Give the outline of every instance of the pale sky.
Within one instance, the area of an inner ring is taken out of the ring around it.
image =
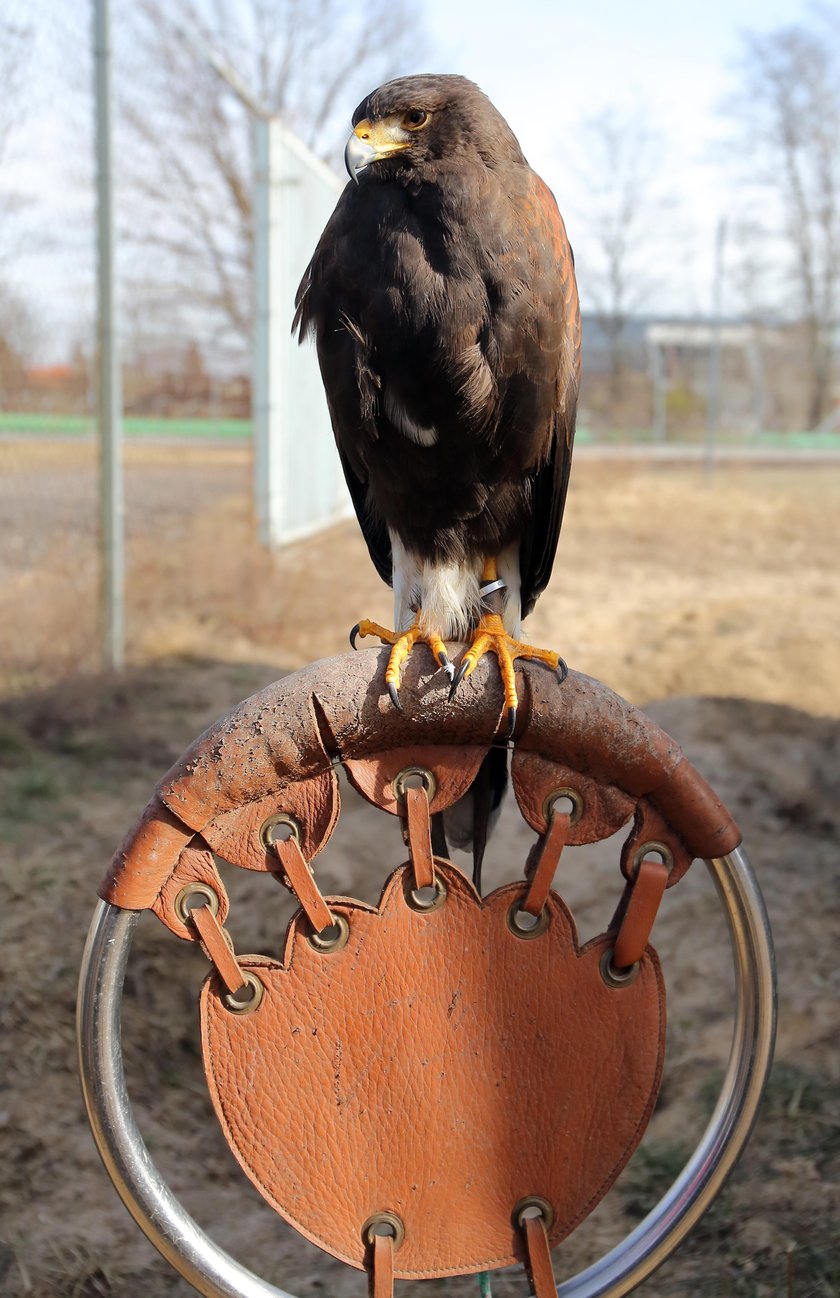
[[[736,84],[736,68],[742,31],[765,31],[808,18],[809,5],[801,0],[709,0],[705,3],[682,3],[678,0],[558,0],[426,0],[425,14],[440,70],[460,72],[478,82],[511,123],[530,162],[549,183],[566,218],[573,245],[585,249],[585,199],[574,170],[576,133],[582,120],[613,106],[631,111],[643,104],[669,146],[665,180],[679,203],[687,263],[650,304],[650,309],[686,313],[709,310],[715,227],[732,203],[731,177],[718,153],[727,128],[719,109]]]
[[[731,210],[734,198],[720,143],[727,129],[719,110],[724,98],[735,89],[740,31],[771,29],[809,16],[806,0],[708,0],[703,4],[640,0],[633,4],[610,0],[426,0],[422,13],[429,35],[430,55],[406,71],[457,71],[477,81],[509,120],[529,160],[554,190],[577,252],[584,307],[588,296],[587,200],[574,165],[582,121],[611,107],[630,113],[641,106],[662,136],[666,154],[662,179],[676,200],[679,217],[656,230],[649,256],[667,269],[644,309],[683,315],[709,311],[714,232],[719,217]],[[77,325],[83,300],[90,319],[93,285],[92,189],[78,186],[78,175],[92,176],[90,120],[71,116],[56,89],[59,67],[70,61],[87,87],[90,33],[88,0],[64,8],[65,0],[41,0],[33,17],[39,32],[35,102],[28,136],[6,161],[4,181],[37,197],[32,228],[58,231],[60,248],[52,257],[40,238],[36,255],[19,258],[11,273],[44,322],[42,351],[49,360],[66,350],[68,337],[86,335]],[[22,15],[29,12],[25,0],[0,0],[0,7]],[[356,105],[347,101],[347,120]]]

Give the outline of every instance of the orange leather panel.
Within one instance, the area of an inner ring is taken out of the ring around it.
[[[229,898],[216,868],[212,854],[196,834],[192,841],[181,853],[173,871],[162,888],[152,907],[158,918],[177,936],[186,940],[195,941],[195,931],[191,926],[185,925],[175,910],[175,901],[182,888],[191,883],[200,882],[210,887],[219,899],[219,922],[224,925],[229,912]]]
[[[202,827],[202,836],[221,857],[235,865],[252,870],[273,872],[276,868],[276,860],[260,838],[260,828],[269,817],[279,812],[291,815],[299,825],[301,834],[300,848],[307,861],[311,861],[323,848],[331,836],[339,816],[340,804],[337,779],[332,768],[320,775],[288,784],[283,790],[255,798],[241,806],[215,816]]]
[[[392,787],[395,776],[408,767],[428,768],[436,778],[436,789],[430,800],[430,813],[436,813],[450,806],[461,797],[471,785],[488,750],[487,746],[475,747],[460,745],[424,745],[411,748],[397,747],[374,753],[362,758],[345,758],[344,764],[348,775],[355,788],[369,801],[378,807],[393,814],[402,814],[403,808]]]
[[[641,798],[637,804],[632,829],[621,849],[620,862],[621,870],[626,879],[632,879],[635,870],[634,858],[643,845],[652,841],[661,843],[671,851],[672,865],[667,884],[668,888],[681,880],[692,863],[694,858],[682,839],[667,822],[655,806],[646,798]]]
[[[655,953],[648,947],[637,980],[619,990],[604,985],[598,963],[611,942],[605,935],[578,951],[573,919],[554,893],[548,898],[549,927],[537,938],[523,941],[507,928],[507,910],[524,895],[524,884],[507,885],[481,902],[459,870],[435,861],[449,894],[440,908],[419,914],[405,903],[414,875],[407,865],[392,874],[377,911],[345,899],[328,899],[331,910],[346,915],[351,930],[348,944],[330,955],[312,950],[297,919],[289,928],[283,964],[249,956],[239,962],[261,978],[266,992],[256,1012],[236,1016],[224,1010],[215,974],[202,988],[202,1043],[210,1090],[220,1121],[242,1167],[271,1204],[308,1238],[358,1268],[366,1262],[361,1226],[374,1213],[391,1210],[405,1222],[406,1236],[395,1256],[395,1275],[414,1278],[487,1270],[524,1258],[524,1236],[512,1223],[512,1207],[527,1194],[545,1197],[556,1213],[549,1240],[554,1245],[582,1220],[606,1192],[641,1138],[658,1091],[664,1046],[664,989]]]
[[[607,782],[581,773],[559,762],[541,756],[537,753],[516,749],[511,760],[511,782],[521,813],[529,825],[542,835],[546,829],[545,802],[549,795],[560,787],[571,787],[581,796],[583,807],[580,819],[570,826],[568,845],[578,845],[600,841],[616,832],[632,818],[635,805],[633,798]]]

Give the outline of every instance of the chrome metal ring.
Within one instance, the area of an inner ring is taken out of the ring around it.
[[[707,862],[727,915],[735,966],[736,1008],[730,1057],[719,1098],[706,1129],[690,1159],[669,1190],[636,1229],[597,1262],[558,1286],[558,1298],[621,1298],[641,1283],[670,1255],[710,1205],[731,1170],[752,1129],[772,1059],[776,1014],[774,957],[765,906],[745,852],[740,847],[727,856]],[[148,1238],[179,1272],[207,1298],[292,1298],[287,1292],[268,1283],[233,1259],[201,1230],[166,1185],[152,1161],[136,1122],[126,1089],[120,1038],[121,1002],[126,963],[139,914],[100,901],[94,914],[82,962],[77,1016],[80,1065],[85,1101],[95,1141],[118,1193]]]

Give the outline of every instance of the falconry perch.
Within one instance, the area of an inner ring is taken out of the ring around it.
[[[420,75],[391,81],[371,93],[357,108],[345,158],[350,177],[298,289],[295,323],[301,338],[314,333],[339,456],[373,563],[395,594],[395,631],[364,620],[353,631],[393,644],[385,680],[397,707],[401,666],[417,639],[426,641],[452,681],[452,692],[487,650],[500,660],[511,733],[516,717],[515,657],[536,658],[565,671],[557,655],[519,642],[520,626],[549,580],[561,524],[571,459],[579,374],[580,322],[572,253],[555,200],[544,182],[529,168],[511,128],[477,86],[461,76]],[[472,637],[456,674],[443,641]]]

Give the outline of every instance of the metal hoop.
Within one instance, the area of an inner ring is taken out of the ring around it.
[[[730,854],[707,862],[728,919],[736,977],[736,1010],[729,1062],[718,1103],[695,1151],[674,1184],[638,1227],[599,1261],[558,1286],[558,1298],[620,1298],[646,1279],[674,1250],[707,1209],[727,1177],[751,1131],[771,1063],[776,1021],[775,968],[772,944],[764,902],[745,852],[739,847]],[[206,1298],[293,1298],[288,1293],[259,1278],[228,1255],[199,1228],[167,1186],[152,1162],[136,1122],[126,1090],[120,1038],[120,1012],[125,969],[138,914],[100,901],[93,918],[82,963],[78,1003],[78,1044],[84,1097],[95,1141],[114,1185],[135,1220],[156,1248]]]

